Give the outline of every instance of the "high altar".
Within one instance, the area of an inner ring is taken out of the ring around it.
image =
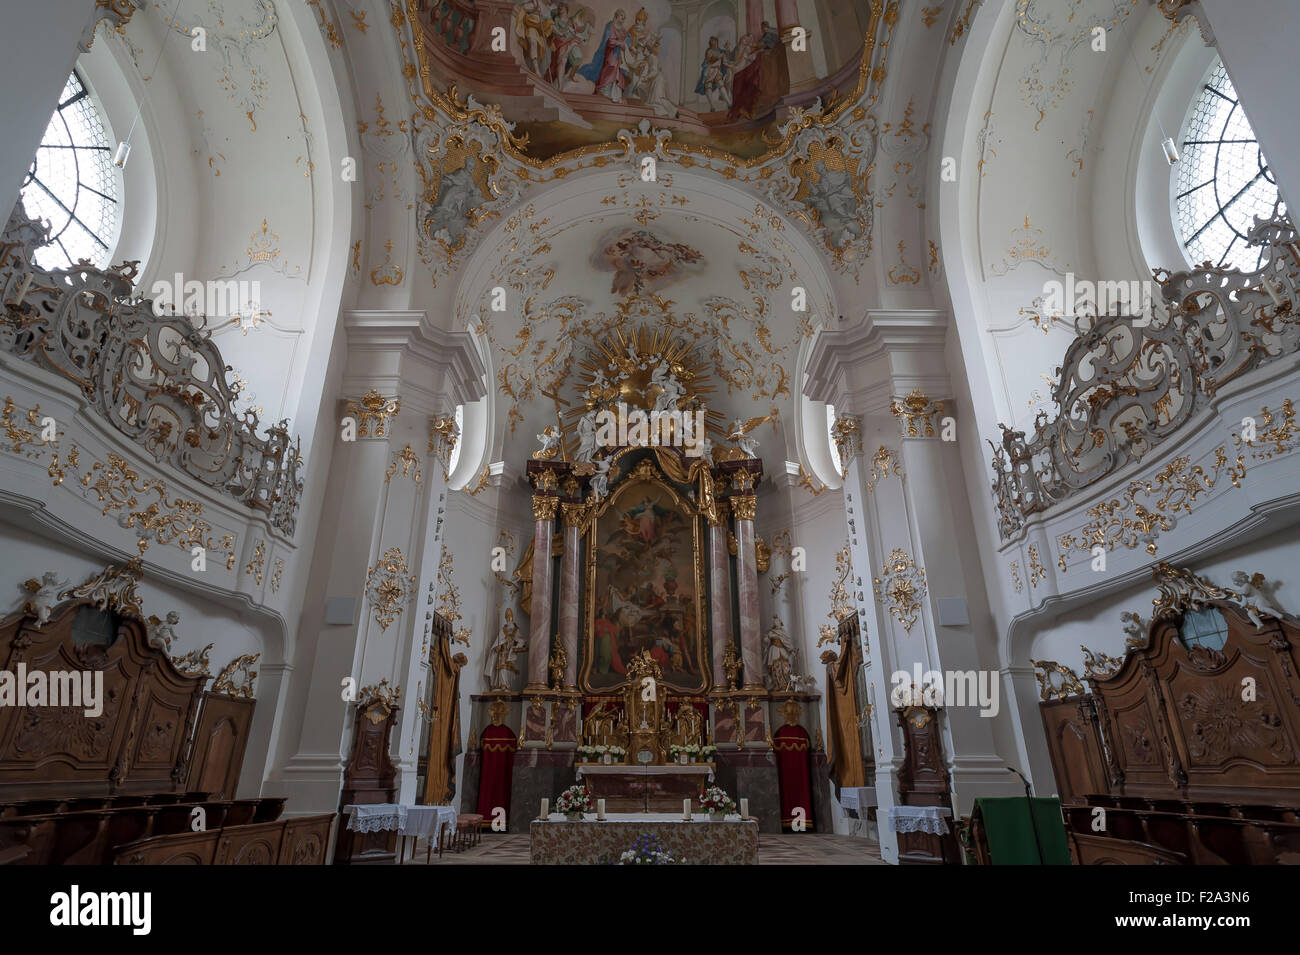
[[[793,719],[816,744],[795,769],[803,778],[785,790],[810,794],[807,819],[828,818],[825,775],[808,772],[821,759],[817,700],[781,660],[765,669],[758,582],[770,553],[754,531],[763,467],[752,432],[764,418],[719,428],[703,398],[702,368],[664,333],[643,328],[629,335],[618,329],[595,361],[587,361],[569,426],[548,427],[538,436],[543,445],[526,464],[534,519],[532,542],[514,576],[528,620],[525,643],[509,616],[492,650],[491,690],[476,697],[465,779],[469,804],[490,820],[501,793],[509,792],[509,829],[523,832],[539,805],[579,779],[612,811],[682,812],[683,798],[697,800],[709,784],[721,785],[735,800],[744,797],[765,831],[778,831],[784,815],[774,732]],[[514,668],[512,650],[528,652],[522,673]],[[619,418],[620,428],[601,429],[602,414]],[[516,735],[509,747],[501,742],[507,725]],[[736,445],[715,448],[710,433]],[[636,428],[637,413],[651,426]]]

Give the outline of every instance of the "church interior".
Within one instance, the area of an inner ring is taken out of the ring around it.
[[[617,864],[1265,866],[1300,863],[1300,431],[1300,242],[1286,200],[1300,191],[1300,134],[1293,103],[1300,7],[1279,0],[26,0],[5,7],[0,63],[0,304],[0,865],[261,865],[406,867]]]

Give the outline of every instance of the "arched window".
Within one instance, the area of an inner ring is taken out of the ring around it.
[[[1175,166],[1174,213],[1177,232],[1190,262],[1253,271],[1260,267],[1263,250],[1247,246],[1246,236],[1257,218],[1270,219],[1279,213],[1279,191],[1258,142],[1221,60],[1217,60],[1194,100],[1185,123],[1179,162]]]
[[[20,193],[28,215],[51,222],[51,241],[35,253],[37,264],[48,269],[65,268],[84,258],[100,268],[109,264],[120,225],[120,174],[112,162],[113,152],[104,120],[76,70],[68,79]]]
[[[829,442],[830,455],[836,474],[843,474],[843,468],[842,461],[836,441],[833,429],[836,419],[836,414],[834,406],[828,403],[826,407],[826,425]]]

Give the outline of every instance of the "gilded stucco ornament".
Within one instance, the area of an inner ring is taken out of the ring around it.
[[[113,611],[122,615],[128,615],[143,619],[140,597],[135,588],[143,578],[142,560],[137,556],[123,564],[111,564],[79,586],[62,591],[59,595],[59,599],[87,599],[102,611]]]
[[[1087,692],[1076,673],[1068,667],[1055,661],[1040,661],[1031,659],[1030,662],[1033,667],[1040,686],[1040,696],[1043,701],[1061,699],[1075,695],[1081,695]]]
[[[927,590],[924,570],[916,565],[910,556],[900,548],[895,548],[886,561],[884,577],[873,577],[874,591],[878,601],[899,623],[909,635],[912,627],[916,624]]]
[[[223,668],[214,681],[211,692],[244,699],[254,699],[254,683],[258,672],[251,667],[260,659],[261,653],[240,655]]]
[[[403,611],[413,597],[416,579],[410,572],[400,547],[391,547],[368,573],[365,594],[371,605],[373,616],[384,632]]]

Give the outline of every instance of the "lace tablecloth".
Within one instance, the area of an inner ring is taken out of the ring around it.
[[[392,830],[400,830],[406,821],[406,807],[396,804],[345,805],[343,811],[348,818],[347,826],[349,830],[367,833]]]
[[[944,836],[950,831],[944,817],[951,817],[952,812],[949,808],[928,806],[895,806],[890,808],[890,819],[893,830],[900,833],[921,832]]]
[[[843,787],[840,791],[839,804],[845,809],[859,810],[878,805],[874,787]]]

